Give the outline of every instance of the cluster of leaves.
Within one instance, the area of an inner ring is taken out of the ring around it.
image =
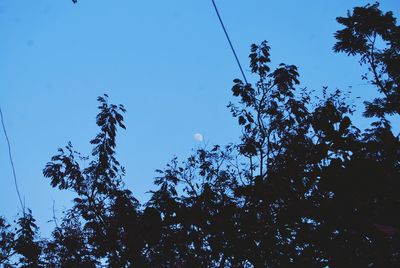
[[[382,14],[377,4],[356,9],[346,17],[337,20],[347,27],[336,34],[338,40],[334,50],[361,55],[363,63],[369,63],[374,77],[372,82],[385,97],[366,104],[366,116],[376,116],[377,120],[370,128],[362,132],[351,122],[353,108],[339,89],[329,95],[325,88],[321,98],[315,98],[307,89],[298,89],[300,81],[297,66],[281,64],[273,71],[270,66],[270,48],[266,42],[251,46],[250,65],[252,73],[259,78],[253,86],[235,78],[232,92],[237,101],[227,106],[242,128],[241,143],[199,149],[185,161],[172,160],[155,180],[156,188],[147,204],[141,205],[123,185],[125,170],[115,158],[117,128],[124,128],[123,119],[124,107],[109,104],[107,95],[98,98],[100,112],[96,119],[101,132],[90,142],[94,145],[91,157],[85,157],[75,151],[70,143],[58,152],[45,167],[44,173],[53,187],[76,192],[74,204],[53,232],[51,239],[40,239],[30,210],[17,221],[17,232],[12,231],[4,219],[0,219],[0,264],[7,267],[158,267],[397,267],[400,262],[400,218],[396,215],[400,208],[400,138],[392,132],[390,120],[384,116],[398,113],[399,77],[393,62],[398,61],[398,28],[391,13]],[[376,51],[374,41],[379,34],[387,43],[385,49]],[[80,162],[92,158],[87,167],[81,167]]]
[[[376,98],[371,102],[366,102],[366,107],[365,116],[369,117],[376,116],[383,118],[385,114],[396,114],[400,113],[400,26],[396,25],[396,19],[391,12],[383,13],[379,8],[379,3],[354,8],[353,13],[349,13],[347,17],[341,17],[337,18],[338,22],[346,27],[336,32],[335,36],[338,41],[333,48],[337,52],[344,52],[350,55],[356,55],[360,56],[360,64],[367,64],[369,72],[363,78],[370,81],[383,95],[383,97]]]

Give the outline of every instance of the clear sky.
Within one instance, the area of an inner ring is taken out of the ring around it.
[[[91,154],[89,141],[97,132],[95,118],[97,111],[96,97],[104,93],[110,94],[111,102],[125,105],[127,131],[119,132],[117,153],[120,161],[127,169],[126,185],[140,201],[148,199],[156,169],[162,168],[174,156],[184,159],[200,144],[192,137],[196,133],[202,133],[210,144],[224,144],[237,141],[240,131],[226,106],[231,99],[232,80],[240,75],[211,4],[211,0],[195,1],[190,0],[150,1],[120,0],[81,0],[74,6],[70,0],[0,0],[0,100],[12,146],[19,185],[27,207],[31,208],[45,234],[50,230],[53,200],[58,218],[64,208],[70,207],[71,194],[52,189],[47,179],[43,178],[42,170],[52,155],[69,141],[83,154]],[[351,86],[354,97],[370,98],[375,91],[361,80],[364,69],[360,67],[356,59],[333,53],[331,49],[334,43],[333,33],[340,28],[334,17],[345,15],[347,10],[373,1],[336,0],[332,1],[310,0],[301,1],[291,0],[280,1],[260,0],[216,0],[248,78],[253,81],[247,67],[250,43],[268,40],[272,48],[272,61],[275,66],[282,62],[298,65],[303,86],[319,91],[324,86],[346,90]],[[0,134],[0,214],[12,220],[20,210],[14,187],[4,134]],[[392,10],[399,18],[400,0],[381,1],[382,10]],[[361,129],[367,126],[367,122],[356,116],[357,124]]]

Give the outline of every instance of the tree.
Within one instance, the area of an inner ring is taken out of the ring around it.
[[[129,190],[123,189],[122,179],[125,174],[125,170],[115,158],[116,137],[117,127],[125,129],[121,112],[125,112],[125,108],[121,105],[108,104],[108,96],[98,97],[100,112],[97,117],[97,124],[100,128],[100,132],[90,141],[94,146],[92,153],[93,158],[88,167],[82,169],[78,161],[90,157],[85,157],[73,149],[71,142],[63,149],[59,149],[59,154],[53,157],[44,170],[44,176],[51,179],[51,185],[60,189],[71,189],[78,195],[74,200],[74,207],[68,212],[66,220],[67,224],[61,229],[54,233],[55,239],[61,239],[66,235],[72,238],[82,235],[83,237],[72,242],[79,243],[66,250],[74,249],[81,254],[86,251],[87,256],[80,256],[81,261],[85,258],[93,266],[97,263],[93,260],[104,259],[112,267],[122,267],[136,263],[140,263],[140,251],[142,247],[138,225],[138,201],[134,198]],[[72,252],[63,255],[70,256]]]
[[[167,261],[174,260],[185,267],[195,259],[200,266],[240,267],[244,266],[265,267],[328,264],[326,253],[318,249],[317,236],[322,220],[317,217],[318,207],[316,202],[321,200],[318,186],[321,180],[321,171],[339,157],[346,157],[350,155],[351,145],[358,139],[358,130],[352,126],[349,116],[353,110],[345,103],[339,90],[331,95],[325,94],[320,102],[312,107],[310,93],[304,89],[296,91],[296,86],[299,82],[296,66],[281,64],[275,71],[270,71],[269,47],[266,41],[258,45],[252,45],[250,55],[252,72],[259,77],[254,87],[250,84],[245,84],[239,79],[234,79],[233,95],[240,99],[236,105],[232,103],[228,106],[240,125],[243,126],[241,144],[228,146],[223,149],[218,145],[210,150],[202,149],[181,164],[174,160],[155,182],[161,187],[154,193],[150,204],[159,210],[164,220],[164,235],[160,241],[159,249],[167,249],[172,254],[164,255]],[[181,194],[177,189],[183,189]]]
[[[7,267],[10,265],[10,258],[15,254],[14,249],[14,241],[15,233],[13,233],[10,229],[11,226],[8,224],[4,218],[0,217],[0,265]]]
[[[366,102],[366,107],[365,116],[370,117],[375,116],[382,117],[386,114],[400,114],[400,31],[400,27],[396,23],[396,19],[391,12],[382,12],[379,8],[379,3],[354,8],[352,13],[348,12],[347,17],[338,17],[337,21],[346,27],[336,32],[335,35],[337,42],[334,47],[334,52],[344,52],[350,55],[356,55],[360,56],[360,65],[367,64],[369,73],[362,78],[368,80],[377,87],[378,91],[383,94],[383,97],[376,98],[371,102]]]
[[[15,234],[9,230],[9,225],[0,217],[0,264],[14,265],[14,259],[19,258],[18,267],[98,267],[104,264],[110,267],[388,267],[397,267],[400,262],[400,221],[396,213],[400,208],[400,139],[391,128],[390,118],[384,117],[398,112],[398,44],[398,28],[392,13],[382,13],[376,4],[357,8],[346,18],[337,18],[346,28],[337,32],[335,50],[361,56],[361,63],[369,64],[372,77],[371,82],[384,96],[366,104],[365,116],[377,116],[378,120],[362,132],[351,122],[354,108],[340,90],[330,92],[324,88],[320,97],[301,87],[296,65],[281,64],[273,70],[270,66],[270,47],[266,41],[251,46],[250,69],[256,81],[252,84],[237,79],[233,81],[232,93],[236,100],[227,106],[242,129],[239,143],[199,149],[184,162],[175,158],[163,169],[157,171],[159,175],[154,181],[157,187],[147,204],[141,205],[124,186],[125,170],[115,158],[117,129],[126,129],[123,120],[124,106],[110,104],[107,94],[98,98],[100,111],[96,119],[100,131],[91,142],[93,149],[90,157],[81,155],[70,143],[59,151],[44,168],[44,175],[55,188],[73,191],[76,195],[73,207],[66,211],[60,225],[55,227],[50,240],[39,239],[37,226],[30,210],[18,220],[18,228]],[[375,49],[378,36],[387,42],[385,49]],[[81,161],[91,159],[88,167],[82,168]]]
[[[30,210],[29,209],[26,213],[24,212],[23,216],[18,219],[17,223],[19,228],[17,229],[16,234],[15,244],[14,248],[16,253],[20,256],[18,263],[20,264],[20,267],[26,268],[30,268],[43,267],[40,256],[42,252],[42,246],[38,238],[38,228],[35,223],[36,220],[34,219]]]

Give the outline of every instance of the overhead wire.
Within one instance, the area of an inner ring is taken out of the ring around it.
[[[214,0],[211,0],[216,13],[218,17],[220,23],[227,39],[234,56],[239,68],[244,80],[247,85],[248,83],[248,82],[242,67],[240,63],[239,59],[232,43],[228,33],[221,16],[219,12],[218,8]]]
[[[12,155],[11,145],[10,144],[9,137],[8,137],[5,125],[2,110],[0,106],[0,114],[3,131],[5,136],[8,147],[8,152],[10,164],[11,164],[14,181],[15,188],[17,193],[18,197],[23,213],[24,217],[25,215],[25,206],[23,201],[22,200],[18,185],[16,173]]]

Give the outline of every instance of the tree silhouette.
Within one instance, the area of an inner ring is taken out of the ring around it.
[[[14,248],[15,240],[15,233],[13,233],[10,229],[11,226],[8,224],[4,218],[0,217],[0,265],[7,267],[10,265],[10,261],[11,257],[15,254]]]
[[[17,224],[19,228],[17,229],[16,234],[15,243],[14,247],[15,251],[20,257],[18,262],[19,262],[20,267],[41,267],[41,262],[40,258],[42,251],[41,243],[38,240],[38,228],[35,223],[36,220],[34,219],[30,210],[28,212],[18,219]]]
[[[157,187],[146,204],[140,204],[124,186],[125,170],[115,158],[117,129],[125,129],[123,114],[125,110],[124,106],[110,104],[107,94],[98,98],[100,111],[96,119],[100,131],[90,142],[93,146],[91,156],[83,156],[69,143],[57,153],[45,167],[43,173],[54,188],[73,191],[76,195],[73,206],[66,211],[60,225],[56,225],[50,239],[40,239],[35,221],[30,210],[17,220],[17,229],[14,234],[4,219],[0,217],[0,264],[7,267],[156,267],[397,267],[400,263],[400,217],[396,216],[400,208],[400,138],[392,130],[389,115],[399,113],[398,27],[392,13],[383,13],[376,4],[356,8],[345,18],[337,18],[346,27],[335,34],[337,42],[333,50],[361,56],[361,64],[368,64],[372,83],[383,96],[366,105],[365,116],[376,117],[377,121],[364,131],[357,128],[350,118],[355,109],[341,90],[330,91],[324,88],[320,97],[301,87],[296,65],[281,64],[275,69],[270,68],[270,47],[266,41],[251,45],[250,68],[255,80],[253,84],[234,79],[232,90],[234,100],[227,106],[242,129],[239,143],[198,149],[183,162],[175,158],[163,169],[157,170],[158,176],[154,182]],[[383,49],[377,49],[378,37],[385,41]],[[81,161],[90,159],[89,165],[82,168]]]
[[[379,3],[362,7],[355,7],[352,13],[348,13],[347,17],[338,17],[337,21],[346,27],[344,29],[337,31],[335,35],[337,42],[334,47],[334,51],[339,52],[344,52],[350,55],[356,55],[360,56],[360,64],[367,64],[369,73],[364,75],[363,79],[370,80],[372,84],[376,86],[379,92],[383,94],[384,98],[376,98],[371,102],[366,102],[366,107],[365,116],[369,117],[376,116],[382,117],[386,114],[400,114],[400,30],[400,26],[396,25],[396,19],[391,12],[383,13],[379,8]]]

